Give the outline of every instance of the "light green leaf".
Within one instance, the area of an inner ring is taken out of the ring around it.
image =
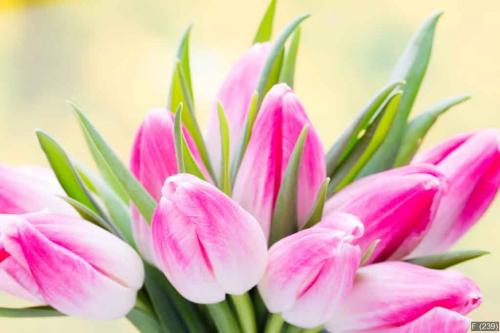
[[[47,317],[52,317],[63,316],[65,315],[61,313],[49,306],[34,306],[36,307],[14,308],[10,308],[0,307],[0,317],[21,318]]]
[[[444,253],[414,258],[406,259],[407,262],[434,269],[444,269],[461,263],[467,261],[489,254],[489,251],[477,250],[460,250]]]
[[[219,186],[227,195],[231,196],[231,186],[229,165],[230,153],[230,136],[228,124],[227,120],[222,104],[218,102],[217,109],[218,113],[220,134],[221,142],[221,174],[219,180]]]
[[[427,69],[430,60],[435,31],[438,20],[442,13],[440,12],[432,15],[423,23],[415,34],[400,58],[396,66],[392,76],[394,80],[404,80],[406,83],[398,112],[389,132],[388,136],[384,143],[361,172],[361,176],[364,176],[391,168],[394,164],[397,153],[400,146],[408,118],[416,98]]]
[[[423,114],[421,114],[415,118],[407,125],[397,157],[395,162],[395,166],[401,166],[407,164],[414,156],[421,144],[427,133],[441,115],[454,106],[468,100],[471,96],[457,96],[445,100],[433,106]]]
[[[260,23],[253,41],[253,44],[261,42],[265,42],[270,40],[272,35],[274,18],[276,9],[276,0],[271,0],[262,18]]]
[[[100,216],[78,201],[69,197],[60,196],[61,199],[65,201],[73,207],[84,219],[97,225],[115,234],[119,234],[115,228]]]
[[[307,228],[311,227],[317,223],[322,219],[324,206],[327,198],[327,193],[328,185],[330,181],[330,178],[326,178],[322,184],[318,192],[314,206],[308,219],[303,228]]]
[[[301,30],[299,26],[292,35],[289,47],[286,50],[282,66],[280,73],[280,77],[279,82],[285,82],[289,87],[293,88],[294,84],[294,79],[296,63],[297,55],[300,42]]]
[[[345,159],[349,154],[360,139],[360,134],[365,132],[370,122],[373,118],[375,113],[380,110],[380,107],[387,99],[390,94],[401,87],[405,82],[402,81],[396,81],[389,84],[376,93],[365,107],[361,111],[356,118],[329,150],[326,155],[327,171],[327,175],[331,176],[335,170]]]
[[[224,299],[224,301],[218,303],[212,304],[207,304],[206,307],[219,333],[241,333],[241,331],[237,321],[228,303]]]
[[[298,222],[297,217],[297,191],[299,170],[308,130],[307,124],[302,130],[296,142],[293,150],[290,156],[288,164],[286,168],[285,173],[281,182],[274,209],[271,226],[270,241],[271,245],[283,238],[297,231]]]
[[[194,96],[193,91],[191,77],[190,63],[189,50],[190,40],[190,36],[192,29],[192,24],[186,30],[183,35],[180,42],[177,53],[177,58],[181,64],[182,72],[184,76],[189,93],[191,100],[194,100]]]
[[[361,265],[364,265],[369,261],[378,245],[380,243],[380,239],[377,239],[372,242],[363,254],[362,257],[361,261]]]
[[[83,132],[88,142],[93,144],[96,152],[102,158],[101,162],[105,163],[107,168],[118,181],[132,201],[148,223],[150,223],[153,212],[156,206],[156,202],[137,180],[129,171],[105,141],[100,134],[81,111],[78,107],[72,105]]]

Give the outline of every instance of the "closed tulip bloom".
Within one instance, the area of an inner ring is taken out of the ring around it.
[[[282,180],[291,154],[302,129],[306,126],[310,126],[305,143],[299,171],[297,197],[297,207],[289,207],[296,210],[300,228],[304,225],[313,207],[320,187],[326,176],[323,147],[306,114],[300,101],[290,88],[285,84],[278,84],[273,87],[265,97],[255,122],[246,153],[243,159],[234,185],[233,196],[243,207],[255,216],[261,225],[267,238],[269,234],[273,211]]]
[[[431,165],[409,166],[383,172],[358,180],[336,194],[325,205],[325,216],[342,212],[350,213],[358,217],[364,224],[365,234],[356,241],[364,252],[376,239],[380,240],[368,262],[374,262],[392,259],[401,259],[410,253],[420,242],[429,228],[434,218],[437,207],[445,190],[445,183],[442,175]]]
[[[477,286],[470,280],[457,271],[451,270],[434,270],[403,262],[387,262],[365,266],[358,271],[352,290],[340,308],[325,327],[336,333],[414,332],[464,332],[464,316],[480,305],[482,297],[481,293]],[[445,323],[456,330],[449,329],[447,331],[440,327],[436,330],[431,330],[439,323]]]
[[[106,231],[79,218],[47,213],[36,213],[25,215],[0,215],[0,290],[31,301],[37,304],[48,304],[64,314],[91,319],[113,319],[125,316],[134,307],[137,291],[143,285],[144,275],[142,261],[130,246]]]
[[[328,321],[345,299],[346,294],[351,290],[355,273],[359,266],[361,254],[360,248],[352,244],[353,239],[362,235],[363,231],[363,226],[359,220],[353,216],[345,214],[340,214],[329,220],[324,220],[312,228],[306,229],[280,240],[271,247],[266,271],[258,286],[259,291],[263,300],[270,312],[281,313],[286,322],[305,328],[310,328],[321,325]],[[332,224],[344,225],[344,230],[333,229]],[[343,220],[335,223],[335,219]]]
[[[500,134],[498,130],[492,129],[469,134],[461,135],[444,142],[429,151],[417,156],[413,163],[432,163],[447,177],[449,185],[448,193],[444,196],[437,212],[435,220],[425,238],[415,251],[413,255],[422,255],[440,252],[447,250],[469,230],[485,212],[494,199],[500,185]]]
[[[0,214],[18,214],[48,210],[52,212],[57,213],[78,216],[77,212],[68,204],[57,195],[65,194],[59,185],[55,176],[50,170],[39,167],[15,166],[0,165]]]
[[[227,76],[220,89],[217,96],[217,101],[221,103],[224,109],[227,118],[230,135],[230,156],[232,156],[240,141],[243,131],[252,97],[256,90],[258,81],[271,47],[271,43],[256,43],[236,62]],[[220,140],[219,117],[215,106],[208,121],[208,128],[206,138],[209,154],[214,166],[216,169],[220,167],[220,149],[221,145]]]
[[[162,191],[162,197],[153,217],[152,227],[153,241],[157,265],[162,269],[168,279],[181,295],[192,302],[201,303],[214,303],[222,301],[226,294],[242,294],[257,284],[264,271],[267,257],[267,248],[264,236],[256,220],[229,197],[212,185],[189,174],[178,174],[167,179]]]

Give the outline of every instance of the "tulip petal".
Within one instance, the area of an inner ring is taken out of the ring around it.
[[[28,301],[34,304],[39,305],[45,304],[43,297],[39,292],[38,288],[29,270],[19,264],[11,257],[6,257],[0,264],[0,291],[1,291]]]

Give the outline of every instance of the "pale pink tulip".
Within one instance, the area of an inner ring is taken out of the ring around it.
[[[230,135],[230,156],[233,156],[240,142],[252,97],[257,87],[258,81],[271,47],[271,43],[256,43],[235,63],[222,85],[217,96],[217,102],[221,102],[227,118]],[[208,128],[206,138],[209,154],[215,169],[219,171],[220,165],[220,138],[218,113],[215,105],[208,122]]]
[[[234,185],[233,196],[242,206],[257,218],[266,236],[269,236],[272,216],[274,207],[283,177],[290,157],[300,133],[305,125],[309,127],[299,171],[297,195],[297,207],[289,207],[297,210],[299,227],[304,225],[313,207],[320,187],[326,176],[323,147],[306,114],[302,105],[297,97],[286,84],[279,84],[274,86],[266,96],[263,102],[253,128],[253,132]]]
[[[178,174],[167,179],[163,188],[163,195],[155,212],[152,225],[153,241],[156,261],[174,287],[188,300],[198,303],[214,303],[222,301],[226,294],[242,294],[257,284],[264,271],[267,258],[267,248],[264,236],[256,220],[229,197],[212,185],[189,174]]]
[[[355,273],[359,266],[361,254],[360,247],[352,245],[352,240],[363,233],[363,226],[359,220],[353,216],[345,214],[340,214],[329,220],[324,220],[311,228],[300,231],[277,242],[271,247],[266,271],[262,279],[259,283],[258,288],[263,300],[270,312],[275,313],[281,313],[286,322],[305,328],[310,328],[321,325],[327,322],[345,299],[346,294],[351,290]],[[344,231],[336,229],[332,225],[344,225]],[[342,221],[336,223],[335,219]]]
[[[442,143],[429,151],[417,156],[412,163],[432,163],[447,177],[449,185],[448,193],[442,199],[434,221],[429,231],[422,242],[412,255],[423,255],[440,252],[447,250],[469,230],[485,212],[494,199],[500,185],[500,134],[498,130],[492,129],[458,136]]]
[[[461,315],[465,315],[479,306],[482,298],[481,292],[473,282],[457,271],[451,270],[434,270],[403,262],[384,262],[363,267],[358,271],[351,293],[347,296],[345,301],[325,327],[335,333],[408,332],[463,332],[465,319],[460,316],[438,309],[443,308]],[[435,331],[429,328],[436,326],[439,322],[460,329],[444,331],[440,329]]]
[[[144,278],[143,264],[140,258],[130,246],[106,231],[79,218],[47,213],[35,213],[23,215],[0,215],[0,290],[24,298],[37,304],[48,304],[64,314],[92,319],[113,319],[125,316],[134,307],[137,291],[142,285]]]
[[[380,241],[371,257],[369,262],[403,258],[411,252],[420,242],[432,223],[436,210],[445,188],[443,177],[432,165],[423,165],[421,166],[408,166],[383,172],[358,180],[336,194],[326,202],[324,216],[344,212],[357,216],[363,223],[365,227],[365,233],[357,242],[363,251],[379,238]]]
[[[19,214],[47,210],[56,213],[78,216],[77,212],[68,204],[62,199],[57,196],[65,194],[64,193],[52,171],[40,167],[14,166],[0,165],[0,214]]]

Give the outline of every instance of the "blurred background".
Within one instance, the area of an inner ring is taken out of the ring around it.
[[[231,65],[250,44],[267,1],[193,0],[138,1],[134,0],[68,1],[0,1],[0,162],[12,164],[46,164],[32,132],[36,128],[42,128],[54,136],[80,161],[91,163],[86,147],[66,100],[71,99],[80,104],[115,149],[127,160],[134,133],[148,108],[165,105],[174,55],[180,35],[190,23],[194,23],[191,48],[192,69],[197,108],[201,123],[205,124],[218,88]],[[427,147],[457,133],[483,127],[500,127],[500,2],[495,0],[469,1],[465,0],[417,1],[380,0],[376,1],[279,0],[276,29],[280,30],[290,19],[307,11],[313,16],[304,23],[296,77],[296,88],[325,145],[329,146],[373,93],[386,83],[393,65],[418,24],[436,9],[446,11],[438,27],[431,64],[414,112],[418,113],[443,98],[464,93],[471,94],[474,98],[443,116],[424,143]],[[500,200],[496,201],[483,219],[456,247],[490,250],[493,254],[457,267],[480,284],[484,294],[483,306],[470,316],[475,320],[500,320],[500,220]],[[1,333],[66,332],[70,326],[72,332],[136,332],[126,320],[111,322],[91,322],[68,318],[28,319],[21,320],[0,318]],[[0,295],[0,306],[21,305],[16,300]]]

